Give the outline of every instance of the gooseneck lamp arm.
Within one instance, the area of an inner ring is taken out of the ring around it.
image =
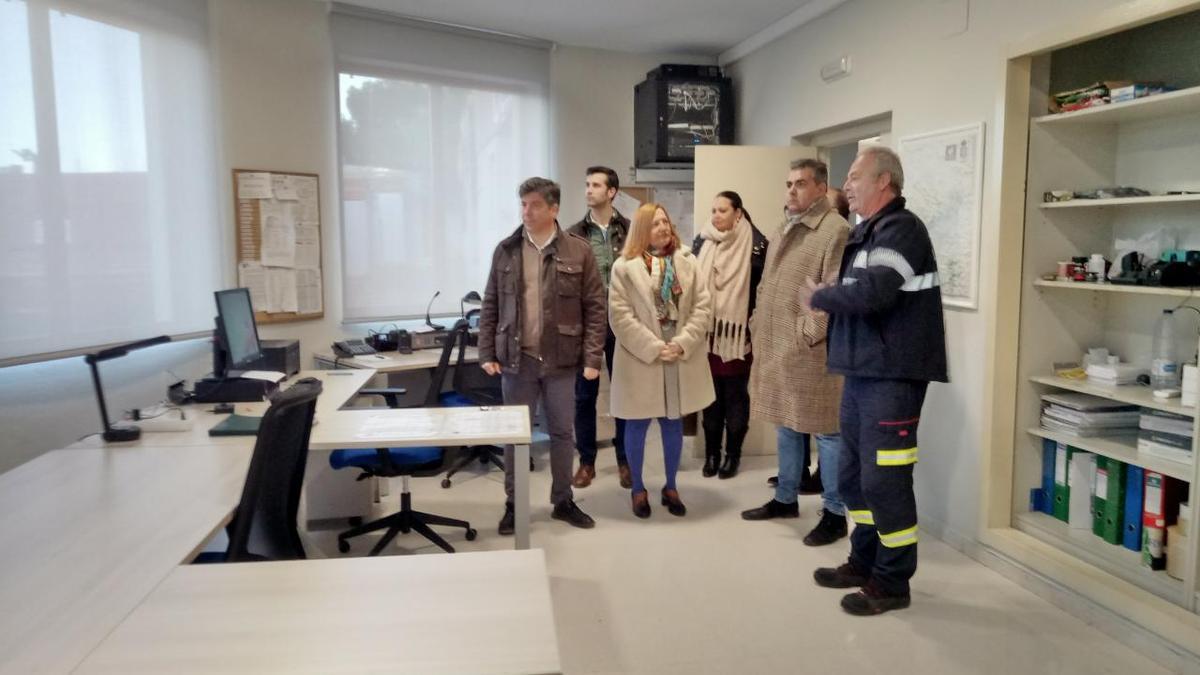
[[[135,426],[113,428],[110,422],[97,364],[100,362],[124,356],[131,351],[170,342],[170,336],[163,335],[156,337],[116,346],[91,354],[84,355],[85,361],[90,368],[96,396],[104,429],[103,437],[106,442],[126,442],[136,440],[140,437],[141,429]]]

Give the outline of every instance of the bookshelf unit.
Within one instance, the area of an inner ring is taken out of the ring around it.
[[[1053,583],[1074,592],[1175,646],[1178,653],[1200,663],[1200,490],[1198,409],[1174,399],[1156,399],[1145,385],[1109,386],[1052,375],[1053,363],[1079,361],[1089,348],[1106,347],[1126,361],[1149,367],[1155,321],[1165,308],[1200,307],[1200,288],[1169,288],[1044,280],[1062,260],[1100,253],[1116,265],[1116,241],[1138,249],[1164,231],[1166,248],[1200,250],[1200,193],[1200,117],[1200,69],[1178,59],[1179,49],[1197,54],[1196,40],[1161,28],[1167,21],[1194,26],[1200,21],[1200,3],[1176,2],[1157,7],[1158,16],[1137,16],[1134,10],[1112,12],[1074,33],[1068,29],[1015,49],[1009,60],[1005,92],[1001,188],[997,339],[990,376],[994,394],[989,450],[985,459],[984,544]],[[1031,508],[1030,490],[1042,487],[1043,440],[1047,439],[1159,473],[1184,483],[1193,516],[1188,526],[1181,579],[1142,565],[1138,554]],[[1040,428],[1041,396],[1064,391],[1084,393],[1192,418],[1192,461],[1183,462],[1138,452],[1136,436],[1080,437]],[[1049,93],[1110,79],[1161,80],[1179,87],[1178,91],[1069,113],[1047,114]],[[1087,190],[1129,185],[1152,191],[1152,196],[1045,203],[1043,194],[1053,190]],[[1195,312],[1177,312],[1179,359],[1193,363],[1200,348],[1200,320]]]
[[[1013,516],[1016,528],[1068,552],[1103,550],[1103,546],[1080,548],[1078,532],[1067,538],[1058,537],[1056,528],[1042,526],[1029,507],[1029,490],[1041,485],[1042,438],[1048,438],[1164,474],[1188,484],[1195,482],[1195,462],[1184,463],[1138,454],[1135,438],[1076,438],[1039,429],[1040,395],[1056,390],[1077,391],[1192,417],[1194,438],[1196,409],[1172,400],[1153,399],[1148,387],[1134,385],[1115,387],[1045,375],[1053,362],[1077,360],[1091,347],[1107,347],[1125,361],[1149,364],[1154,322],[1162,310],[1190,303],[1200,290],[1042,280],[1041,275],[1055,269],[1057,261],[1100,252],[1111,259],[1115,239],[1137,240],[1163,228],[1184,248],[1200,247],[1200,200],[1163,200],[1152,197],[1121,199],[1123,208],[1046,208],[1043,192],[1060,189],[1077,190],[1116,185],[1134,185],[1157,189],[1200,189],[1200,169],[1157,157],[1155,150],[1175,153],[1182,143],[1193,156],[1200,156],[1200,86],[1167,94],[1075,112],[1033,117],[1029,132],[1023,279],[1030,280],[1031,291],[1022,294],[1019,369],[1027,383],[1018,391],[1017,426],[1030,431],[1014,447]],[[1129,556],[1086,555],[1081,559],[1195,613],[1196,578],[1196,552],[1192,546],[1188,570],[1177,585],[1160,582],[1167,575],[1128,563]],[[1176,356],[1191,360],[1199,345],[1191,316],[1181,316],[1177,323],[1189,333],[1191,346]]]

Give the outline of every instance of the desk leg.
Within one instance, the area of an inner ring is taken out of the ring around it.
[[[520,550],[530,549],[530,508],[529,485],[529,468],[530,448],[528,444],[514,445],[514,491],[515,549]]]

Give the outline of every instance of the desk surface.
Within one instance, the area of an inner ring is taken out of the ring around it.
[[[71,669],[175,567],[194,556],[198,548],[226,523],[239,499],[251,453],[249,446],[215,446],[199,450],[142,446],[138,448],[65,450],[52,451],[0,475],[0,535],[6,543],[0,550],[0,634],[0,673],[64,672]]]
[[[530,443],[531,433],[529,414],[527,406],[494,406],[490,407],[469,407],[391,409],[381,408],[346,410],[321,418],[320,424],[312,428],[309,450],[390,447],[497,445]]]
[[[0,551],[0,646],[0,673],[63,672],[70,670],[180,564],[190,559],[216,531],[225,525],[239,501],[255,437],[209,438],[206,429],[172,433],[146,433],[139,442],[87,448],[86,443],[47,453],[0,475],[0,538],[7,543]],[[323,371],[314,373],[328,384],[317,404],[318,425],[313,428],[310,449],[406,444],[460,445],[481,442],[476,437],[518,443],[525,453],[529,440],[528,413],[524,407],[492,408],[486,415],[524,426],[519,433],[497,436],[494,430],[465,435],[453,419],[463,415],[469,428],[481,429],[479,408],[391,410],[385,408],[351,411],[338,410],[374,374],[370,371]],[[441,431],[418,442],[405,424],[380,427],[369,441],[358,437],[373,419],[386,423],[391,416],[418,425],[421,418],[442,421]],[[517,471],[517,547],[528,547],[528,493],[526,473]],[[520,454],[516,466],[527,466]],[[440,562],[454,557],[434,556]]]
[[[524,406],[497,406],[482,408],[422,408],[390,409],[382,407],[341,410],[374,375],[371,370],[315,370],[303,372],[287,381],[291,383],[303,377],[315,377],[323,382],[324,388],[319,398],[310,440],[310,450],[328,450],[342,448],[362,448],[442,445],[449,446],[527,444],[531,433],[527,410]],[[71,445],[67,449],[210,446],[232,446],[253,448],[254,436],[209,436],[207,430],[227,417],[208,412],[210,404],[187,406],[197,417],[192,430],[176,432],[144,431],[140,440],[127,443],[105,443],[98,434]],[[264,403],[236,404],[240,414],[262,415],[268,405]]]
[[[358,358],[337,358],[330,352],[319,352],[314,354],[314,359],[319,363],[343,368],[364,369],[372,369],[381,373],[389,373],[433,369],[438,365],[442,351],[441,349],[414,350],[411,354],[403,354],[396,352],[382,352],[376,355],[381,358],[362,359]],[[476,347],[467,347],[464,356],[464,363],[478,363],[478,351]],[[457,351],[452,354],[451,365],[457,363]]]
[[[190,566],[178,568],[94,650],[80,666],[80,673],[204,673],[238,671],[262,673],[404,672],[435,673],[553,673],[561,670],[543,551],[531,550],[303,561]]]
[[[126,443],[106,443],[98,433],[66,447],[70,449],[85,448],[124,448],[148,446],[166,447],[225,445],[238,445],[252,448],[255,440],[254,436],[226,436],[212,437],[208,435],[208,429],[227,418],[226,414],[216,414],[209,412],[214,404],[192,404],[184,407],[195,421],[192,429],[185,431],[143,431],[140,440]],[[342,412],[340,409],[353,399],[358,391],[366,385],[375,374],[369,370],[312,370],[301,372],[285,381],[282,386],[286,387],[305,377],[315,377],[323,382],[323,390],[317,401],[315,433],[325,419],[332,419]],[[242,414],[261,415],[266,409],[267,403],[236,403],[237,412]]]

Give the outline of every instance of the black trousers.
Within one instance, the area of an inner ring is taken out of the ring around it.
[[[722,447],[722,436],[724,433],[725,450],[728,455],[740,457],[743,442],[749,428],[749,394],[748,390],[749,374],[742,375],[714,376],[715,401],[704,410],[702,423],[704,431],[706,455],[719,455]]]
[[[580,464],[594,466],[597,454],[597,415],[596,408],[600,383],[599,378],[589,381],[580,373],[576,375],[575,390],[575,440],[580,459]],[[625,421],[615,417],[616,426],[614,441],[617,464],[628,465],[624,449]],[[616,341],[614,333],[608,328],[604,347],[607,369],[611,377]]]
[[[917,514],[913,484],[913,472],[918,453],[917,429],[928,382],[920,381],[846,377],[840,413],[842,444],[839,467],[839,492],[856,527],[851,535],[851,562],[858,569],[870,572],[870,577],[885,593],[908,594],[910,580],[917,568]]]

